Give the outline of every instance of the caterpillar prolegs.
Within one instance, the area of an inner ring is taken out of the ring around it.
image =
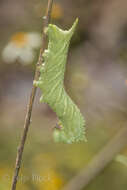
[[[59,120],[58,125],[60,127],[55,127],[54,130],[53,135],[56,142],[72,143],[85,140],[85,122],[83,117],[78,108],[67,94],[64,88],[64,76],[68,50],[71,38],[75,30],[76,26],[78,22],[77,18],[71,29],[67,31],[67,30],[64,31],[57,27],[57,26],[50,24],[49,25],[46,31],[49,41],[48,45],[48,49],[43,53],[44,62],[40,68],[40,77],[38,81],[34,81],[34,84],[41,89],[42,93],[40,100],[42,103],[42,101],[48,104],[56,114]]]

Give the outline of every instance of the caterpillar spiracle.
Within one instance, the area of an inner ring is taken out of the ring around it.
[[[38,81],[34,81],[34,85],[40,88],[42,92],[42,95],[40,99],[40,102],[44,102],[48,104],[56,114],[59,120],[58,125],[61,127],[56,127],[55,126],[53,134],[55,142],[59,142],[70,143],[87,140],[85,138],[85,121],[83,117],[78,108],[67,94],[64,88],[64,76],[67,59],[68,50],[71,38],[75,30],[76,26],[78,22],[77,18],[70,30],[62,30],[55,25],[51,24],[49,24],[47,29],[46,31],[48,38],[49,42],[47,51],[46,49],[43,54],[44,62],[40,68],[40,77]]]

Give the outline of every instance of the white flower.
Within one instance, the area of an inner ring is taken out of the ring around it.
[[[13,36],[12,37],[4,49],[2,53],[3,60],[8,63],[12,63],[16,61],[16,60],[22,63],[23,64],[29,64],[34,60],[35,54],[35,49],[40,47],[41,43],[41,36],[37,33],[26,33],[21,32],[17,33]]]

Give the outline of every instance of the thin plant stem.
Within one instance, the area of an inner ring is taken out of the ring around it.
[[[13,179],[12,182],[11,190],[16,190],[17,181],[21,165],[23,152],[25,143],[26,141],[27,136],[30,124],[32,110],[37,88],[34,86],[32,86],[32,88],[29,100],[27,107],[27,109],[25,119],[23,132],[22,134],[20,143],[18,148],[16,160],[15,166]],[[42,39],[42,48],[40,50],[39,58],[36,66],[34,79],[35,81],[38,80],[40,74],[39,70],[39,66],[42,64],[43,60],[43,59],[42,55],[46,47],[47,42],[47,38],[45,32],[45,28],[47,27],[50,20],[50,17],[52,8],[53,0],[48,0],[48,4],[46,13],[44,17],[43,18],[44,22],[43,26]]]

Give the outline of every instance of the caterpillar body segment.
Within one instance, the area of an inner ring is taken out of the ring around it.
[[[67,59],[68,50],[71,38],[75,30],[78,21],[77,18],[71,29],[67,31],[67,30],[64,31],[57,27],[57,26],[50,24],[49,25],[46,31],[49,39],[48,48],[44,53],[43,55],[44,59],[44,64],[41,66],[40,71],[40,76],[39,81],[34,81],[34,84],[41,89],[42,93],[42,97],[40,99],[41,103],[42,101],[48,104],[56,114],[59,120],[58,124],[61,128],[54,128],[54,133],[53,135],[56,142],[72,143],[86,140],[85,137],[85,121],[83,117],[78,108],[67,94],[64,88],[64,76]]]

